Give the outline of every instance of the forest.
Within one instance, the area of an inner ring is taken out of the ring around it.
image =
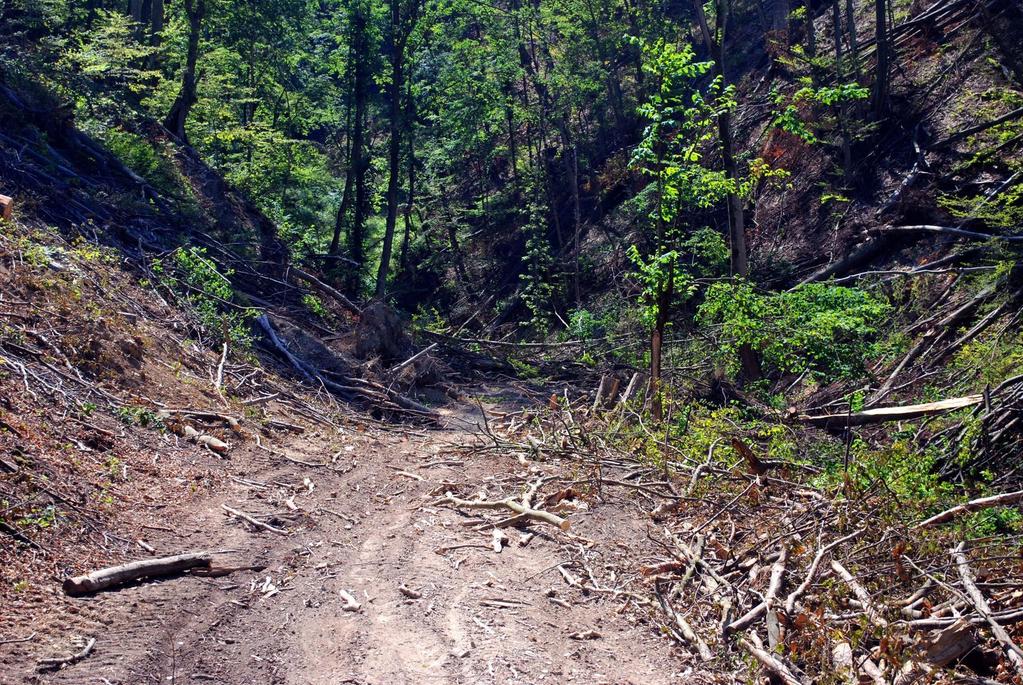
[[[1023,683],[1023,5],[1011,0],[0,0],[0,683],[734,683]]]

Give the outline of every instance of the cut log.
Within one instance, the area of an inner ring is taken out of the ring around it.
[[[811,416],[812,415],[798,415],[798,421],[825,428],[842,428],[877,423],[907,420],[943,413],[977,405],[982,402],[983,396],[979,394],[928,403],[873,409],[858,412]]]
[[[13,200],[11,197],[4,195],[0,195],[0,219],[7,221],[12,220],[13,204]]]
[[[592,412],[606,407],[609,403],[610,399],[614,397],[618,390],[621,381],[615,376],[606,374],[602,376],[592,407]]]
[[[137,561],[96,571],[66,579],[62,586],[65,593],[71,596],[80,596],[96,592],[140,579],[166,576],[180,573],[193,568],[209,568],[212,557],[208,553],[200,552]]]

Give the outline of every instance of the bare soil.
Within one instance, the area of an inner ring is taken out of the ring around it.
[[[569,586],[556,566],[582,558],[596,576],[616,585],[625,563],[646,542],[643,521],[626,505],[573,512],[571,533],[534,525],[527,545],[527,531],[508,528],[509,545],[498,555],[491,547],[491,530],[475,530],[467,516],[435,501],[448,487],[470,497],[485,491],[488,498],[516,494],[531,477],[565,468],[552,464],[525,463],[514,455],[465,449],[475,438],[477,415],[465,404],[445,409],[447,427],[425,431],[355,423],[342,433],[313,427],[273,446],[273,455],[248,444],[234,451],[228,461],[208,456],[215,484],[204,495],[153,511],[145,537],[160,555],[199,549],[231,550],[218,556],[217,565],[265,565],[264,571],[241,571],[219,578],[188,576],[142,583],[80,599],[63,598],[55,587],[33,607],[21,606],[5,620],[1,640],[33,635],[31,640],[0,645],[0,683],[187,683],[336,685],[340,683],[667,683],[677,680],[684,666],[643,613],[615,594],[587,593]],[[86,659],[55,672],[38,672],[37,659],[77,652],[76,636],[97,638],[95,649]],[[284,536],[252,528],[224,514],[222,503],[258,515],[290,531]],[[341,591],[352,593],[362,604],[360,612],[344,612]],[[441,553],[438,549],[475,544]]]

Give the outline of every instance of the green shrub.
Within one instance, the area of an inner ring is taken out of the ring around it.
[[[218,341],[228,341],[240,347],[247,348],[251,343],[249,320],[259,314],[254,310],[238,311],[231,307],[235,294],[229,278],[234,272],[226,268],[222,274],[216,264],[206,256],[205,248],[189,247],[176,249],[172,254],[171,261],[178,278],[167,278],[165,263],[157,259],[152,266],[152,271],[163,279],[173,291],[182,294],[195,313],[200,327],[206,335]]]
[[[823,284],[808,284],[788,292],[760,294],[747,281],[712,284],[698,311],[698,320],[705,325],[721,326],[720,360],[733,371],[737,370],[739,348],[746,344],[761,353],[765,366],[776,371],[798,373],[808,371],[819,377],[856,378],[864,373],[864,361],[870,352],[870,341],[878,332],[877,325],[889,312],[890,306],[862,290]]]

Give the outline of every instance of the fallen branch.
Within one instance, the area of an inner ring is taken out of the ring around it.
[[[696,632],[689,623],[672,608],[661,591],[659,584],[655,584],[655,590],[658,601],[663,611],[672,619],[679,631],[678,637],[680,641],[696,648],[702,660],[706,662],[713,659],[713,654],[707,644]]]
[[[942,524],[950,521],[964,514],[1000,506],[1006,506],[1023,502],[1023,490],[980,498],[958,505],[933,516],[915,525],[913,529],[920,529]]]
[[[846,584],[854,593],[861,604],[866,615],[872,622],[879,626],[884,627],[888,627],[888,622],[881,614],[874,605],[871,597],[866,590],[838,560],[832,560],[831,565],[832,569],[841,577]]]
[[[762,614],[772,609],[778,593],[781,588],[782,580],[784,574],[788,551],[787,547],[783,545],[777,561],[773,564],[768,590],[763,601],[740,618],[725,626],[724,630],[725,634],[747,628]]]
[[[962,582],[968,596],[973,603],[976,610],[987,622],[991,626],[992,633],[1002,647],[1013,666],[1019,675],[1023,677],[1023,650],[1013,642],[1007,631],[993,616],[989,606],[983,594],[977,586],[973,572],[969,565],[965,552],[965,543],[961,542],[952,551]]]
[[[942,140],[928,146],[929,149],[939,149],[947,146],[973,135],[1023,115],[1023,107],[1013,110],[992,120],[975,125],[953,134]]]
[[[983,401],[983,396],[978,394],[928,403],[873,409],[858,412],[811,416],[812,415],[799,415],[797,420],[813,425],[828,428],[842,428],[877,423],[906,420],[943,413],[977,405]]]
[[[47,658],[41,659],[37,662],[37,667],[39,671],[56,670],[62,667],[76,663],[88,657],[92,652],[96,643],[96,638],[89,638],[82,650],[74,654],[64,657]]]
[[[197,567],[210,567],[211,557],[207,552],[189,553],[174,556],[142,560],[100,570],[66,579],[62,586],[65,593],[71,596],[80,596],[96,592],[140,579],[172,575]]]
[[[818,568],[825,555],[837,546],[851,539],[858,537],[863,533],[863,529],[858,529],[850,534],[834,541],[819,549],[809,567],[802,583],[790,593],[786,599],[785,606],[785,612],[790,617],[794,616],[796,602],[808,588],[814,579]]]
[[[281,535],[288,535],[288,531],[258,520],[251,515],[233,508],[223,503],[222,508],[229,514],[245,521],[256,527]]]
[[[342,293],[309,273],[291,264],[289,271],[312,285],[317,289],[333,298],[350,312],[356,315],[361,315],[362,310]]]
[[[887,233],[934,233],[975,240],[986,240],[999,239],[1014,242],[1023,241],[1023,236],[986,234],[956,227],[952,227],[932,225],[906,225],[904,226],[889,226],[882,230]]]
[[[550,512],[529,507],[512,498],[493,501],[475,500],[471,501],[455,497],[452,493],[448,492],[438,503],[446,503],[458,507],[476,509],[509,509],[523,518],[550,524],[564,531],[568,530],[570,526],[569,520],[560,517]]]
[[[759,646],[746,639],[740,639],[738,643],[768,671],[775,676],[786,685],[802,685],[801,681],[778,659],[763,649],[762,645]]]

